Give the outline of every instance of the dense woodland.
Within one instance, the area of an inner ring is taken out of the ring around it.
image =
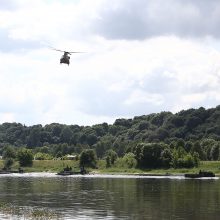
[[[189,167],[196,166],[199,160],[219,160],[220,136],[220,105],[215,108],[206,109],[204,108],[183,110],[178,113],[164,112],[134,117],[133,119],[118,119],[112,124],[103,123],[91,126],[87,126],[69,125],[54,123],[43,126],[41,125],[28,126],[17,123],[4,123],[0,125],[0,152],[4,157],[4,152],[7,147],[13,148],[17,151],[21,148],[26,148],[31,149],[34,153],[42,156],[55,157],[61,157],[70,154],[80,155],[85,150],[89,149],[94,151],[98,159],[105,159],[108,166],[112,165],[117,157],[123,158],[134,167],[132,160],[135,159],[134,166],[148,167]]]

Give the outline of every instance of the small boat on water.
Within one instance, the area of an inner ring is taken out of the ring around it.
[[[211,177],[215,177],[215,174],[213,172],[205,171],[201,171],[200,169],[199,173],[190,173],[183,175],[187,178],[196,178]]]
[[[67,171],[60,171],[62,172],[58,172],[57,175],[65,176],[74,175],[78,175],[83,173],[79,172]]]
[[[10,174],[12,172],[5,170],[0,170],[0,175],[3,174]]]
[[[74,175],[79,175],[79,174],[83,175],[87,173],[85,169],[83,168],[85,167],[81,167],[80,170],[81,171],[73,171],[72,168],[67,166],[67,167],[63,169],[63,171],[57,173],[57,175],[65,176]]]
[[[2,174],[6,174],[19,173],[24,173],[24,170],[20,168],[17,170],[15,170],[5,169],[4,168],[0,170],[0,176]]]

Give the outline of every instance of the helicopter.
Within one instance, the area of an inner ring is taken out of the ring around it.
[[[77,52],[79,51],[70,52],[62,50],[57,49],[52,47],[50,47],[50,49],[55,50],[61,52],[63,52],[64,53],[60,59],[60,64],[65,63],[63,64],[68,64],[69,66],[70,62],[70,55],[73,53],[85,53],[83,52]]]

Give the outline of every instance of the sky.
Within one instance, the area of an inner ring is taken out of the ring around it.
[[[174,113],[191,108],[213,108],[220,104],[220,0],[214,0],[91,0],[0,0],[0,123],[9,122],[15,122],[28,125],[58,123],[64,124],[93,125],[105,122],[112,124],[117,118],[132,118],[137,116],[168,111]],[[53,50],[49,47],[61,50],[86,52],[71,55],[70,65],[60,64],[61,52]]]

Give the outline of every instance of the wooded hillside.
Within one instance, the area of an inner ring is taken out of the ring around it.
[[[164,112],[134,117],[133,119],[118,119],[112,124],[104,123],[90,126],[67,125],[54,123],[43,126],[42,125],[26,126],[19,123],[4,123],[0,125],[0,154],[4,147],[9,145],[17,148],[24,147],[34,149],[38,152],[49,153],[54,156],[61,156],[73,153],[80,154],[85,149],[94,149],[99,159],[103,158],[107,150],[112,149],[120,156],[124,156],[126,153],[134,151],[134,147],[141,143],[162,143],[171,147],[182,146],[187,151],[193,150],[199,153],[201,159],[213,160],[219,158],[220,128],[220,105],[215,108],[206,109],[204,108],[183,110],[178,113],[174,114],[170,112]]]

